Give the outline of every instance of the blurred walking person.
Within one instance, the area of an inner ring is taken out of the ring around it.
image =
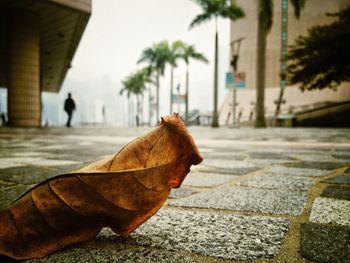
[[[68,98],[65,100],[64,109],[68,115],[68,119],[66,125],[66,127],[71,127],[71,123],[73,112],[76,108],[75,102],[74,101],[71,96],[71,93],[68,93]]]

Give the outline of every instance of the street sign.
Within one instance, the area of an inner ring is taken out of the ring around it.
[[[233,82],[233,77],[231,72],[227,72],[226,75],[226,82],[225,82],[226,84],[226,88],[233,88],[233,84],[234,80]]]
[[[245,72],[238,72],[233,76],[234,75],[230,72],[227,72],[226,75],[226,88],[230,89],[234,88],[235,89],[241,89],[246,87],[246,76]]]
[[[185,100],[186,96],[185,94],[173,94],[172,97],[172,103],[179,104],[185,104]]]

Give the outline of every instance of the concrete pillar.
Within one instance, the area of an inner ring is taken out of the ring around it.
[[[9,126],[35,127],[39,127],[41,120],[41,102],[40,79],[40,47],[39,24],[39,18],[34,13],[24,10],[19,9],[17,10],[12,10],[10,17],[8,35],[9,33],[8,54],[8,74],[7,78],[8,96],[8,108]]]

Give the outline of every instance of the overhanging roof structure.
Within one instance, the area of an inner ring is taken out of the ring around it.
[[[72,60],[91,14],[91,0],[0,0],[0,86],[6,87],[6,52],[8,43],[7,34],[8,22],[12,9],[24,9],[36,13],[39,18],[40,44],[40,66],[41,90],[53,92],[58,92],[60,89],[66,74],[71,65]]]

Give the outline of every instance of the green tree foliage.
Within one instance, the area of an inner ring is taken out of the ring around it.
[[[290,49],[287,58],[288,63],[287,72],[287,78],[291,84],[301,84],[300,88],[303,90],[311,90],[329,88],[334,88],[338,86],[343,82],[350,81],[350,7],[347,8],[337,13],[327,15],[337,18],[335,21],[327,25],[315,26],[309,29],[307,36],[299,36]]]
[[[137,110],[136,114],[139,118],[139,114],[143,115],[142,114],[141,109],[141,104],[143,97],[143,93],[146,89],[146,85],[150,83],[154,83],[149,74],[149,69],[147,68],[143,68],[129,75],[122,81],[123,87],[120,91],[120,95],[122,95],[126,91],[129,105],[129,117],[131,117],[133,110],[132,102],[130,99],[130,95],[134,95],[136,97],[137,107],[136,105]]]
[[[168,41],[162,41],[155,44],[151,47],[144,49],[138,62],[139,63],[143,62],[148,64],[148,73],[150,76],[152,72],[156,72],[156,104],[157,102],[156,114],[157,122],[159,122],[159,98],[160,80],[159,82],[160,77],[164,75],[165,68],[167,63],[169,62],[170,54],[169,50],[170,50]]]
[[[146,84],[151,83],[152,81],[149,76],[148,72],[148,68],[143,68],[133,73],[128,76],[122,81],[123,87],[120,92],[121,96],[126,91],[129,98],[130,94],[139,95],[143,93],[146,88]]]

